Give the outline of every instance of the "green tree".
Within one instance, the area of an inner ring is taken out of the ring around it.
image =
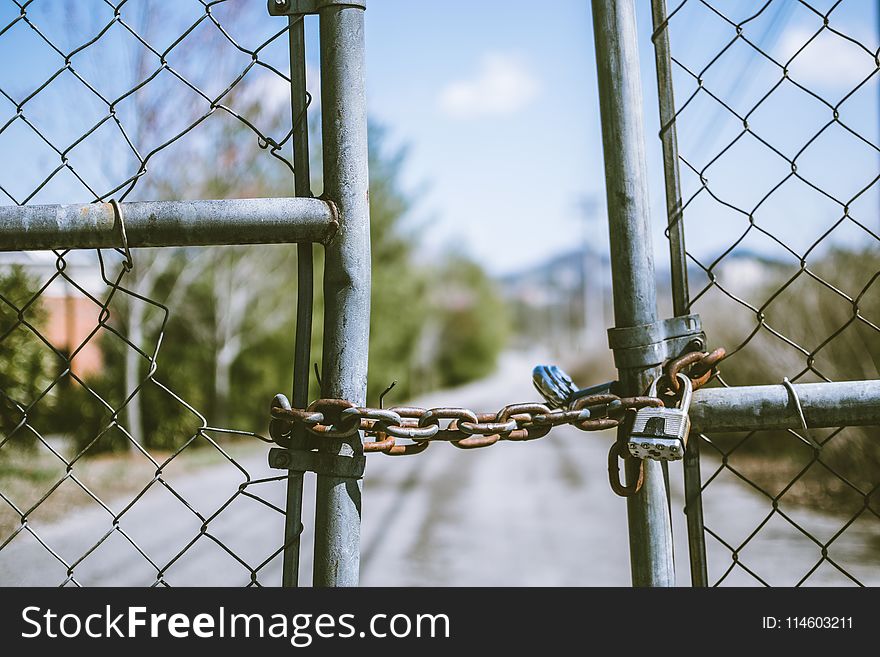
[[[478,264],[459,255],[450,257],[437,272],[432,285],[432,312],[436,314],[438,324],[436,361],[435,365],[439,374],[438,385],[443,386],[459,385],[489,374],[494,368],[509,335],[509,318],[506,306],[494,284]]]
[[[2,434],[0,443],[10,438],[29,445],[32,441],[32,433],[17,428],[26,417],[26,410],[46,389],[52,381],[51,373],[53,362],[50,348],[37,336],[46,323],[46,311],[38,297],[31,301],[40,284],[33,276],[27,274],[21,266],[15,265],[0,275],[0,430]]]
[[[195,249],[138,249],[134,254],[134,270],[123,277],[99,336],[105,366],[82,384],[70,376],[54,410],[53,430],[76,436],[77,445],[91,452],[130,448],[129,436],[148,448],[175,449],[192,437],[202,423],[264,431],[268,399],[290,389],[296,288],[294,247],[288,246],[239,246]],[[119,117],[140,153],[151,153],[147,170],[126,200],[271,197],[290,195],[293,186],[290,169],[272,148],[290,130],[289,84],[258,65],[211,103],[179,85],[174,76],[159,76],[140,86],[157,64],[152,53],[132,41],[127,55],[104,62],[96,45],[91,64],[105,74],[109,67],[120,88],[138,88],[119,108]],[[485,337],[498,329],[476,326],[498,318],[463,315],[454,321],[471,322],[476,328],[461,336],[432,314],[450,312],[442,297],[448,292],[433,280],[434,273],[414,261],[415,235],[408,227],[413,203],[399,180],[405,164],[405,150],[389,151],[383,130],[371,126],[370,145],[373,283],[369,395],[372,401],[393,378],[399,380],[398,399],[427,388],[418,372],[437,369],[439,356],[455,374],[436,379],[435,384],[458,382],[486,371],[494,355]],[[242,71],[240,55],[221,31],[204,28],[175,46],[169,56],[195,86],[219,92]],[[147,42],[161,42],[189,20],[186,12],[167,3],[149,2],[126,19]],[[127,158],[107,156],[122,151],[97,133],[84,141],[79,157],[98,163],[109,190],[130,175]],[[45,20],[63,20],[70,47],[100,24],[100,19],[68,0],[63,14],[49,14]],[[312,359],[321,362],[323,300],[321,294],[322,249],[315,246],[316,280]],[[243,0],[224,4],[225,20],[245,31],[249,20],[265,20]],[[470,278],[453,275],[457,289],[475,282],[474,298],[483,299],[488,290],[472,266]],[[456,350],[425,349],[436,327],[441,326]],[[200,119],[195,130],[153,152],[173,134],[172,127]],[[92,98],[83,102],[105,112],[102,101]],[[259,140],[249,125],[276,140]]]
[[[417,244],[416,237],[405,222],[411,217],[412,201],[401,188],[400,175],[406,163],[406,149],[400,149],[385,155],[386,133],[384,129],[374,125],[370,131],[370,202],[372,266],[371,320],[368,397],[374,404],[380,393],[394,380],[399,381],[394,393],[394,399],[404,399],[418,389],[412,369],[419,338],[426,324],[426,294],[428,282],[425,270],[413,263],[413,251]]]

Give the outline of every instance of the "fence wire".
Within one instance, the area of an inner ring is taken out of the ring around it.
[[[228,352],[250,330],[242,318],[259,317],[252,289],[241,289],[267,252],[232,246],[224,250],[135,250],[131,272],[124,264],[122,250],[14,254],[0,259],[0,581],[7,583],[221,584],[279,582],[284,516],[282,479],[265,467],[265,448],[247,450],[255,433],[226,426],[235,392],[210,382],[212,371],[194,373],[203,383],[175,385],[178,355],[163,359],[169,349],[211,352],[204,363],[226,361],[226,383],[242,374],[235,369],[246,346]],[[220,0],[167,3],[138,0],[43,3],[8,1],[0,8],[0,193],[15,205],[166,198],[231,198],[263,195],[265,185],[276,185],[280,195],[290,195],[292,180],[288,22],[269,19],[263,2]],[[246,528],[257,521],[278,527],[255,541]],[[193,287],[209,273],[213,282],[208,292]],[[206,294],[210,312],[198,309],[199,294]]]
[[[227,364],[222,381],[247,375],[235,362],[245,349],[222,351],[253,329],[236,319],[271,317],[238,282],[261,278],[254,260],[283,263],[244,249],[135,251],[130,272],[121,252],[22,254],[0,260],[0,581],[13,584],[26,575],[41,583],[277,583],[284,521],[284,478],[265,469],[265,450],[249,451],[236,437],[262,437],[226,422],[235,393],[216,384],[174,384],[180,348],[198,351],[207,334],[214,342],[209,361]],[[862,2],[685,0],[670,7],[668,22],[678,103],[672,123],[678,132],[683,222],[689,239],[690,309],[701,314],[713,342],[730,347],[721,381],[726,385],[877,378],[880,359],[880,257],[878,253],[878,48]],[[291,140],[287,24],[267,19],[264,3],[243,0],[8,2],[0,10],[0,194],[16,205],[117,200],[258,196],[267,185],[289,186]],[[702,435],[703,495],[712,584],[877,583],[880,459],[875,428],[841,428],[829,431]],[[278,544],[254,541],[246,527],[265,518],[277,525]],[[729,491],[744,484],[755,493],[752,505],[732,509],[724,505]],[[205,271],[214,276],[211,290],[191,290]],[[214,310],[193,312],[200,297]],[[115,451],[125,459],[95,455]]]
[[[878,173],[878,45],[871,3],[846,0],[832,2],[687,0],[669,3],[667,21],[655,26],[654,40],[669,31],[675,104],[673,118],[661,126],[661,138],[674,129],[678,136],[681,203],[668,236],[680,220],[685,227],[691,312],[700,312],[712,342],[727,345],[730,355],[722,367],[722,385],[849,380],[878,378],[880,360],[880,257]],[[699,436],[709,584],[814,585],[876,584],[880,554],[876,540],[880,526],[880,457],[876,427]],[[745,500],[735,493],[744,486],[754,493]]]

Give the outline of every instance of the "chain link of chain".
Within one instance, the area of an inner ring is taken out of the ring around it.
[[[669,362],[664,369],[665,395],[656,397],[640,396],[622,397],[612,394],[598,394],[577,399],[569,409],[550,409],[546,404],[531,402],[506,405],[496,413],[477,413],[464,407],[448,407],[426,408],[407,406],[384,408],[359,407],[344,399],[318,399],[304,409],[286,408],[274,400],[271,410],[270,436],[281,447],[289,447],[293,426],[300,423],[313,436],[338,439],[349,438],[361,430],[369,439],[362,445],[365,453],[379,452],[393,456],[418,454],[426,450],[432,442],[448,442],[461,449],[477,449],[491,446],[501,441],[527,441],[545,437],[555,426],[568,425],[583,431],[598,431],[616,428],[623,422],[628,411],[665,405],[664,397],[677,392],[676,374],[686,370],[693,380],[695,389],[705,384],[715,372],[715,367],[725,354],[724,348],[709,353],[695,352]],[[412,442],[400,444],[396,439],[404,439]],[[618,449],[614,455],[624,454]]]

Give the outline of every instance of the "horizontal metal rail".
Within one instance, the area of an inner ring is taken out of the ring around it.
[[[705,388],[694,393],[689,413],[694,431],[726,432],[781,429],[802,429],[802,424],[798,408],[798,400],[808,427],[815,428],[880,425],[880,380],[792,384],[793,394],[785,384],[720,388]]]
[[[327,201],[311,198],[263,198],[257,199],[133,202],[119,204],[123,225],[118,223],[112,203],[98,203],[75,205],[0,206],[0,251],[129,247],[195,246],[308,242],[326,243],[336,232],[338,225],[335,208]]]

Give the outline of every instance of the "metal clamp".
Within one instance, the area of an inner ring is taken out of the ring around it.
[[[706,339],[699,315],[693,314],[666,319],[650,324],[620,328],[608,329],[608,343],[614,354],[614,362],[618,369],[646,368],[659,365],[666,361],[691,351],[701,351],[705,349]]]
[[[317,14],[321,10],[331,6],[366,9],[366,0],[268,0],[268,13],[273,16],[296,15]]]
[[[290,450],[282,448],[274,448],[269,451],[268,461],[271,468],[287,470],[298,472],[314,472],[318,474],[342,478],[359,479],[363,478],[367,459],[363,455],[349,456],[342,456],[325,452],[298,450]]]

